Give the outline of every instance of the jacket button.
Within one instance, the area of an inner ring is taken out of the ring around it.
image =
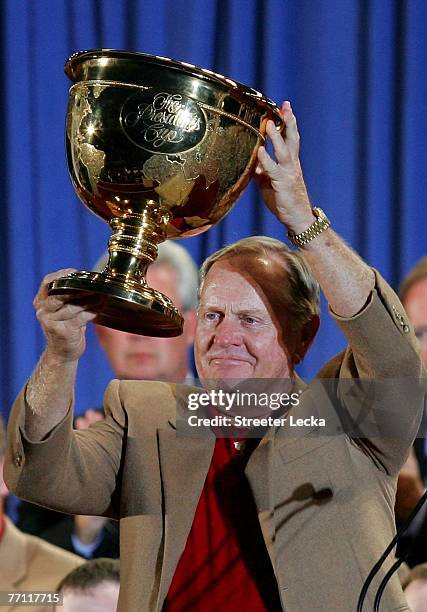
[[[15,466],[16,467],[20,467],[22,463],[22,456],[20,452],[16,452],[14,455],[13,462]]]
[[[409,333],[410,329],[409,325],[407,325],[406,321],[402,314],[398,311],[394,305],[392,307],[395,317],[398,321],[404,333]]]

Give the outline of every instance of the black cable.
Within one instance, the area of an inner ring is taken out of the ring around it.
[[[385,575],[378,588],[374,603],[374,612],[379,612],[379,609],[382,595],[389,580],[394,573],[400,566],[406,558],[406,556],[396,560],[395,562],[387,572]]]

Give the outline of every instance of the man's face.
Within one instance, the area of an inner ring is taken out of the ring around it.
[[[267,299],[259,284],[230,260],[224,259],[213,264],[204,281],[198,313],[198,320],[195,344],[195,357],[197,370],[200,378],[204,380],[231,379],[238,380],[252,378],[285,378],[291,376],[296,342],[293,334],[289,333],[279,325]],[[247,261],[247,269],[251,270],[251,264]],[[267,267],[270,262],[264,262]]]
[[[189,369],[187,352],[194,339],[195,320],[196,316],[194,311],[183,312],[184,320],[184,329],[182,335],[172,338],[159,338],[127,333],[101,326],[96,326],[96,332],[101,345],[105,351],[116,376],[121,379],[141,379],[180,382],[184,380]],[[182,311],[182,303],[178,293],[176,274],[169,266],[161,264],[150,266],[147,275],[148,284],[171,298],[175,306]]]
[[[411,286],[405,297],[404,306],[410,320],[420,341],[421,349],[421,356],[423,361],[427,366],[427,278],[418,282]]]
[[[65,590],[63,597],[63,606],[56,606],[56,611],[67,612],[80,612],[84,611],[97,612],[116,612],[119,592],[119,583],[108,581],[104,581],[98,585],[84,591]]]

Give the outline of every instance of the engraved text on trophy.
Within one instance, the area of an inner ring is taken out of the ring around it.
[[[159,153],[170,154],[186,151],[197,145],[202,139],[206,130],[206,120],[203,112],[196,102],[178,93],[146,91],[146,92],[133,94],[126,100],[122,108],[120,117],[123,130],[127,137],[136,145],[152,153]]]

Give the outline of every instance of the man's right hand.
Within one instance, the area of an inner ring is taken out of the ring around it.
[[[74,270],[66,269],[47,275],[43,280],[34,301],[36,313],[46,338],[47,346],[27,384],[25,398],[27,405],[25,427],[28,438],[33,441],[40,440],[62,420],[68,411],[72,402],[75,379],[78,361],[85,349],[85,332],[87,323],[95,318],[96,314],[90,311],[90,307],[97,303],[99,298],[92,296],[78,303],[69,296],[48,296],[48,286],[51,281]]]
[[[47,341],[46,355],[50,360],[61,363],[78,360],[85,350],[85,333],[87,323],[95,318],[95,314],[89,310],[98,300],[97,296],[88,298],[83,302],[79,298],[79,303],[73,302],[71,295],[48,295],[48,286],[50,282],[75,270],[71,269],[64,269],[53,273],[46,275],[33,302],[37,318],[40,323]]]

